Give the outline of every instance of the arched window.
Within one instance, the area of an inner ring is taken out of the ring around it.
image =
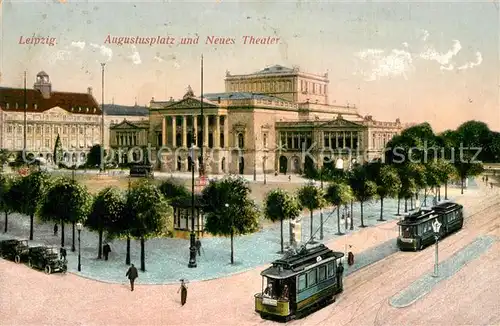
[[[238,136],[238,147],[240,148],[244,148],[244,137],[242,133],[239,133]]]

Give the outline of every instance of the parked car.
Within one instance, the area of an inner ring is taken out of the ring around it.
[[[40,269],[45,271],[45,273],[50,274],[54,272],[60,272],[65,273],[67,270],[67,261],[59,259],[59,250],[55,247],[49,247],[43,246],[41,247],[33,247],[29,248],[28,259],[28,265],[32,268]]]
[[[12,260],[17,263],[21,263],[21,262],[26,260],[28,253],[28,249],[29,249],[27,240],[20,240],[13,239],[7,240],[0,241],[0,257]]]

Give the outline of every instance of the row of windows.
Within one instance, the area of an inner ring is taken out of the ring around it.
[[[344,138],[341,136],[337,138],[329,138],[325,137],[324,140],[324,147],[327,148],[337,149],[338,148],[346,148],[357,149],[359,146],[358,138],[356,137],[351,138],[349,137]]]
[[[326,94],[326,85],[323,85],[306,81],[302,80],[300,81],[301,87],[301,92],[305,92],[307,93],[310,89],[312,92],[312,94],[317,94],[322,95]]]
[[[73,115],[67,114],[33,114],[29,113],[27,116],[27,120],[37,120],[56,121],[60,121],[61,119],[64,121],[89,121],[99,122],[100,117],[92,116]],[[10,114],[4,113],[4,119],[9,120],[20,120],[24,119],[24,114]]]
[[[271,82],[252,82],[234,83],[229,86],[229,91],[252,92],[291,92],[293,91],[292,87],[292,83],[289,81],[273,81]]]
[[[319,267],[312,269],[304,274],[298,276],[298,291],[300,292],[305,290],[327,279],[334,278],[335,276],[335,260],[327,264],[319,266]]]
[[[67,134],[70,129],[72,134],[75,134],[77,130],[76,127],[67,127],[65,126],[61,128],[56,126],[53,129],[54,134],[58,134],[61,130],[63,134]],[[99,128],[89,128],[79,127],[79,134],[83,135],[86,131],[87,134],[95,133],[99,133]],[[7,133],[14,133],[14,126],[8,124],[7,129]],[[41,134],[42,130],[41,126],[36,126],[35,131],[36,134]],[[23,132],[23,126],[17,126],[16,130],[19,135]],[[33,126],[27,125],[27,133],[30,134],[33,132]],[[45,133],[51,133],[51,127],[46,125],[45,129]]]
[[[459,219],[462,218],[462,211],[457,210],[452,212],[451,212],[446,215],[446,218],[448,222],[451,222]]]

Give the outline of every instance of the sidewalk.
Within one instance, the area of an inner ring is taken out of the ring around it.
[[[230,265],[230,239],[214,237],[202,239],[202,256],[197,256],[198,268],[187,268],[189,257],[189,241],[181,239],[162,238],[146,240],[146,273],[141,273],[138,284],[160,284],[177,283],[179,278],[186,278],[192,281],[217,278],[245,271],[268,263],[280,257],[280,226],[277,222],[256,233],[250,235],[235,237],[234,243],[235,253],[235,265]],[[354,216],[355,226],[354,231],[347,230],[350,236],[336,236],[337,229],[336,212],[324,211],[324,242],[336,251],[344,251],[347,244],[353,245],[352,250],[357,256],[354,268],[360,268],[393,253],[396,249],[395,240],[398,232],[395,224],[399,218],[393,214],[397,211],[397,200],[384,200],[384,216],[389,222],[377,222],[380,210],[380,203],[370,202],[364,204],[364,222],[369,228],[362,232],[363,236],[359,238],[359,204],[354,204]],[[69,271],[85,277],[111,283],[123,283],[123,276],[127,268],[125,263],[126,240],[116,240],[110,243],[112,250],[109,261],[97,260],[97,234],[83,230],[81,236],[82,271],[77,273],[77,252],[70,252],[72,238],[71,225],[67,225],[65,229],[68,252]],[[29,233],[29,218],[14,214],[9,217],[9,233],[0,235],[0,239],[17,238],[26,238]],[[41,224],[36,222],[32,245],[43,244],[60,246],[60,235],[53,236],[53,224]],[[131,248],[131,262],[140,267],[140,242],[132,239]],[[305,213],[302,220],[302,231],[303,241],[309,240],[309,214]],[[450,198],[459,197],[460,189],[450,188],[448,193]],[[473,197],[480,196],[478,189],[468,189],[464,194]],[[314,230],[319,229],[319,211],[314,216]],[[284,223],[285,244],[288,241],[288,222]],[[364,256],[357,255],[361,251],[377,247]],[[345,232],[343,222],[340,231]],[[315,238],[319,238],[319,230]],[[3,218],[0,223],[3,226]]]

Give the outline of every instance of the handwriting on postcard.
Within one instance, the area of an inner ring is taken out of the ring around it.
[[[104,44],[125,45],[172,45],[176,44],[187,45],[205,44],[210,45],[230,45],[234,44],[255,45],[268,45],[279,44],[280,38],[271,36],[257,36],[247,35],[239,37],[215,36],[211,36],[199,37],[201,36],[187,37],[159,36],[150,37],[130,36],[113,36],[108,34],[104,41]]]

